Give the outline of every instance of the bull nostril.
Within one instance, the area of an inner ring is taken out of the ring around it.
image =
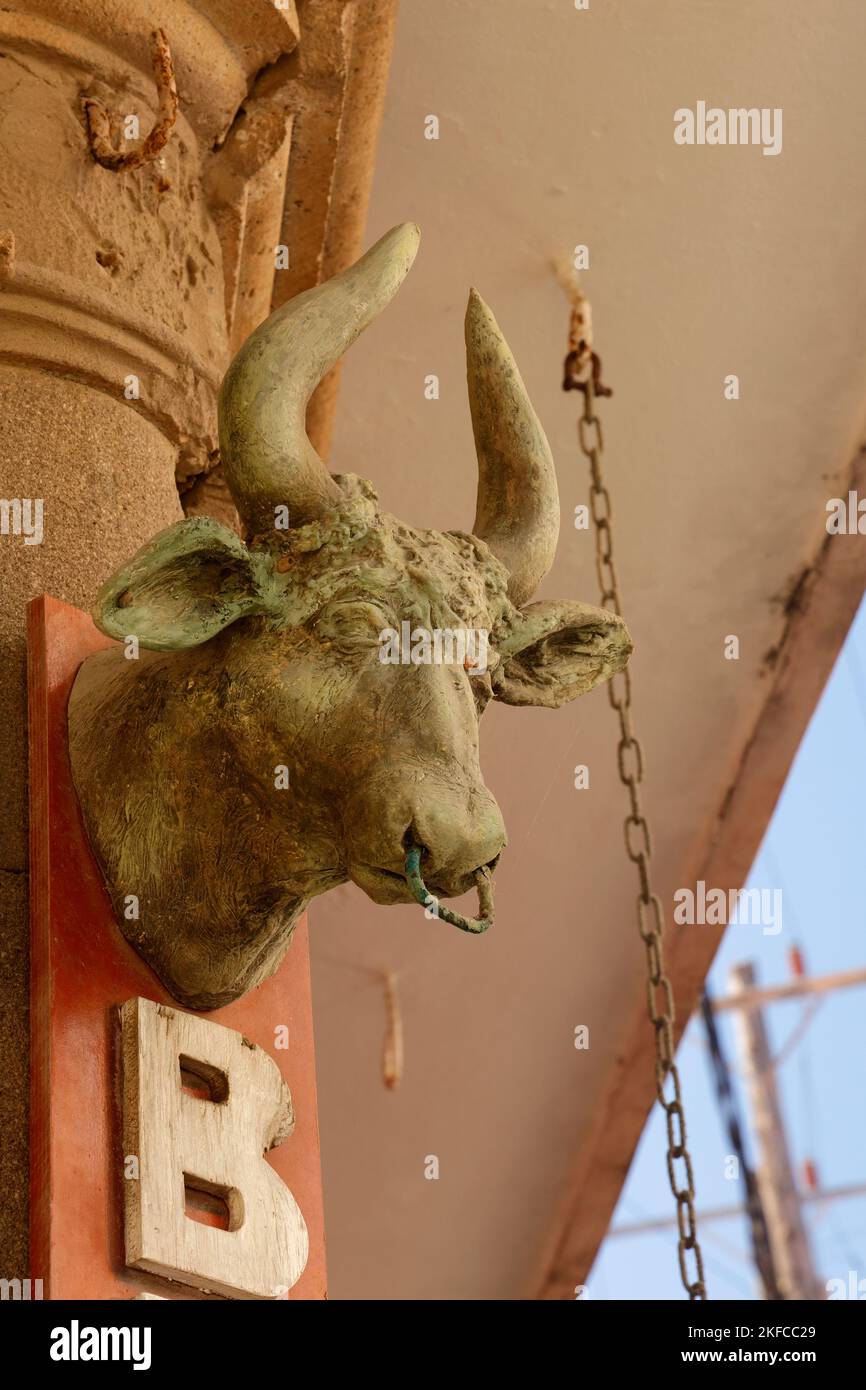
[[[410,822],[402,838],[402,845],[404,850],[408,851],[413,848],[417,848],[421,850],[422,856],[426,856],[429,852],[417,831],[414,822]]]
[[[421,839],[412,823],[402,837],[403,852],[408,855],[413,849],[418,851],[420,864],[425,864],[431,869],[431,852]],[[493,858],[470,871],[461,873],[459,877],[467,881],[467,887],[476,874],[484,869],[492,874],[496,869],[501,857],[501,850]],[[435,873],[437,865],[430,870]]]

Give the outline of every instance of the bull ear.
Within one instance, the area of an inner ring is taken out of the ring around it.
[[[179,522],[159,533],[102,586],[92,615],[97,626],[106,635],[120,640],[134,634],[142,647],[160,651],[181,649],[200,645],[240,617],[268,608],[264,558],[248,549],[235,533],[210,518],[199,517]]]
[[[519,609],[519,621],[510,634],[497,645],[502,661],[492,677],[494,697],[508,704],[558,707],[586,693],[624,667],[632,650],[632,643],[623,620],[609,611],[576,602],[560,601],[541,601]]]

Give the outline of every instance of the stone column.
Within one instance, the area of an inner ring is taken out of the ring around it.
[[[238,288],[266,307],[274,268],[258,244],[279,221],[288,129],[279,110],[270,114],[260,162],[231,132],[259,72],[290,54],[298,41],[294,5],[205,0],[23,0],[13,9],[0,9],[0,503],[31,500],[31,520],[42,506],[42,543],[26,544],[12,504],[0,512],[0,700],[0,1077],[0,1278],[30,1274],[27,1251],[27,899],[25,608],[29,598],[43,591],[87,609],[102,579],[155,532],[182,516],[177,487],[206,472],[216,456],[215,392],[227,361]],[[173,56],[181,109],[167,145],[157,160],[134,170],[114,172],[95,163],[89,148],[81,97],[96,96],[113,115],[116,143],[123,148],[123,120],[134,115],[146,137],[158,111],[149,35],[161,25]],[[233,274],[228,294],[222,265],[244,263],[244,238],[251,227],[266,286],[257,288],[254,273]],[[246,216],[249,187],[262,166],[267,174],[251,199],[256,216]]]

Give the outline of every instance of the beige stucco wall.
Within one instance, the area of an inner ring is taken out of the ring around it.
[[[866,372],[866,282],[862,262],[866,206],[859,176],[866,98],[859,70],[866,16],[857,2],[817,6],[806,0],[739,0],[723,5],[605,0],[580,13],[567,1],[444,4],[402,6],[368,228],[370,238],[404,217],[419,221],[424,238],[417,262],[398,299],[347,358],[335,440],[335,463],[374,476],[385,505],[415,525],[466,527],[472,523],[475,478],[462,355],[462,317],[468,285],[477,284],[507,333],[554,448],[564,513],[558,561],[541,594],[595,599],[591,535],[571,529],[573,506],[587,500],[586,466],[575,453],[576,401],[559,390],[567,314],[550,262],[580,242],[590,245],[591,269],[583,276],[614,397],[604,408],[620,577],[636,649],[633,664],[638,729],[645,745],[659,887],[668,902],[726,788],[773,675],[764,659],[784,628],[783,598],[822,541],[825,498],[837,495],[862,429]],[[482,722],[482,765],[504,811],[511,842],[497,874],[498,924],[481,940],[429,925],[418,910],[376,908],[350,887],[315,902],[311,917],[332,1297],[513,1298],[531,1287],[539,1251],[641,995],[642,954],[634,921],[635,882],[621,842],[625,795],[615,776],[615,724],[601,691],[558,713],[491,707]],[[783,107],[783,153],[772,159],[754,148],[678,148],[673,142],[673,111],[701,99],[723,106]],[[401,972],[407,1064],[402,1089],[387,1094],[377,1074],[385,1008],[375,971],[386,965]],[[572,790],[575,763],[590,765],[591,791]],[[740,375],[740,401],[723,400],[724,375]],[[576,1024],[590,1024],[590,1052],[573,1049]],[[740,661],[723,660],[723,638],[739,634]],[[441,399],[424,400],[426,374],[440,375]],[[424,1180],[426,1154],[440,1156],[440,1180]],[[440,117],[439,142],[423,139],[429,113]],[[665,1207],[666,1177],[659,1153],[659,1208]]]

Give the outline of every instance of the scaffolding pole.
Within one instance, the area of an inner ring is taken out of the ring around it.
[[[786,1300],[813,1301],[825,1297],[814,1267],[787,1142],[763,1014],[752,992],[756,987],[755,969],[750,961],[734,967],[729,977],[729,1007],[735,1007],[735,1027],[741,1067],[750,1103],[759,1157],[756,1175],[766,1220],[775,1271],[780,1291]]]

